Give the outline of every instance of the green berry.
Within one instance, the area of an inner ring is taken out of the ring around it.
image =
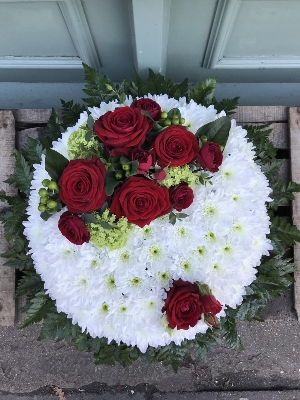
[[[49,200],[47,203],[47,208],[52,209],[53,209],[57,206],[57,202],[53,200]]]
[[[123,164],[122,167],[123,170],[128,171],[130,170],[130,165],[128,164]]]
[[[128,178],[132,175],[131,174],[130,171],[126,171],[125,173],[125,177]]]
[[[48,197],[41,197],[40,200],[40,204],[46,204],[48,201]]]
[[[172,121],[172,125],[179,125],[179,118],[173,118]]]
[[[185,118],[180,118],[179,121],[180,124],[184,124],[185,122]]]
[[[45,187],[49,187],[48,186],[50,182],[50,180],[49,179],[45,179],[42,181],[42,185]]]
[[[164,111],[164,112],[161,113],[161,119],[166,119],[168,115],[168,113]]]
[[[38,207],[38,209],[41,213],[42,212],[46,211],[46,206],[42,204],[41,203]]]
[[[204,136],[200,136],[202,137],[200,138],[202,143],[206,143],[208,140],[207,136],[203,135]]]
[[[170,126],[171,124],[171,120],[167,119],[165,119],[164,124],[164,126]]]
[[[48,188],[51,190],[57,190],[58,188],[58,186],[56,182],[54,181],[50,181],[48,185]]]
[[[222,145],[220,145],[220,150],[223,151],[224,150],[224,146]]]
[[[40,197],[46,197],[47,195],[47,190],[44,188],[40,188],[38,193]]]
[[[117,171],[115,174],[115,178],[118,180],[121,180],[123,177],[123,173],[121,171]]]

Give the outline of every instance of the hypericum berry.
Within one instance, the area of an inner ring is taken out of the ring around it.
[[[179,125],[179,118],[173,118],[172,121],[172,125]]]
[[[57,202],[53,200],[49,200],[47,203],[47,208],[52,209],[53,209],[57,206]]]
[[[128,178],[132,175],[131,174],[130,171],[126,171],[125,173],[125,177]]]
[[[185,118],[180,118],[179,121],[180,124],[184,124],[185,122]]]
[[[164,112],[161,113],[161,119],[166,119],[168,115],[168,113],[164,111]]]
[[[45,179],[42,181],[42,185],[45,187],[49,187],[48,186],[50,182],[50,180],[49,179]]]
[[[115,178],[118,180],[121,180],[123,177],[123,173],[121,171],[117,171],[115,174]]]
[[[57,190],[58,188],[58,186],[56,182],[54,181],[50,181],[48,185],[48,188],[51,190]]]
[[[224,146],[222,145],[220,145],[220,150],[223,151],[224,150]]]
[[[170,126],[171,124],[171,120],[167,119],[165,119],[164,124],[164,126]]]
[[[41,197],[40,200],[40,204],[46,204],[48,201],[48,197]]]
[[[46,197],[48,194],[46,189],[44,188],[40,188],[38,193],[40,197]]]
[[[42,212],[46,211],[46,206],[44,204],[40,204],[38,207],[38,209],[41,213]]]
[[[200,137],[200,139],[202,143],[206,143],[208,140],[207,136],[204,135]]]
[[[128,164],[123,164],[122,167],[123,170],[128,171],[130,170],[130,165]]]

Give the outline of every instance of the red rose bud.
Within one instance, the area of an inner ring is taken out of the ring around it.
[[[211,172],[217,172],[219,169],[219,167],[222,163],[223,159],[223,155],[219,144],[214,142],[206,142],[200,149],[198,156],[198,162],[203,169],[207,169]]]
[[[69,211],[73,213],[88,213],[100,209],[106,201],[107,197],[105,190],[104,183],[106,173],[106,169],[104,163],[94,155],[91,160],[83,159],[71,160],[65,169],[59,181],[60,191],[58,196],[61,201],[67,205]]]
[[[141,114],[140,110],[136,108],[126,107],[120,107],[115,109],[113,112],[109,111],[104,114],[95,122],[94,127],[95,132],[101,142],[111,150],[113,149],[128,148],[132,149],[143,144],[146,139],[146,135],[153,128],[153,121]]]
[[[89,242],[90,238],[90,234],[85,225],[84,221],[78,216],[71,213],[67,211],[62,214],[58,222],[58,227],[63,236],[67,238],[70,242],[76,245],[81,245],[86,242]]]
[[[156,121],[160,120],[161,116],[161,109],[160,105],[151,99],[147,98],[141,98],[141,99],[134,101],[131,105],[131,107],[136,108],[143,110],[148,111],[151,116],[152,119]]]
[[[207,324],[207,325],[215,327],[218,323],[219,322],[218,318],[214,315],[210,313],[209,314],[204,316],[204,320]]]
[[[137,160],[139,163],[137,170],[138,175],[139,174],[147,174],[149,170],[153,164],[153,156],[147,151],[140,148],[137,148],[132,150],[131,155],[131,159],[133,160]]]
[[[222,311],[222,306],[220,302],[212,295],[205,295],[201,298],[203,305],[204,313],[208,315],[210,313],[214,314],[215,315]]]
[[[156,138],[154,142],[154,146],[153,150],[158,160],[158,165],[162,167],[176,167],[191,163],[193,161],[196,159],[199,152],[199,146],[198,141],[193,133],[189,132],[185,127],[178,125],[180,126],[171,126],[166,129]]]
[[[163,215],[170,213],[172,209],[172,206],[169,199],[169,192],[167,188],[159,186],[154,181],[138,176],[130,176],[120,187],[116,189],[112,199],[112,203],[110,207],[110,212],[116,215],[117,218],[126,217],[129,223],[132,223],[142,227],[148,224],[153,220]]]
[[[165,170],[161,169],[157,170],[156,170],[154,174],[154,178],[159,181],[161,181],[165,179],[167,174],[166,174]]]
[[[194,199],[194,195],[193,190],[189,187],[187,183],[182,183],[174,187],[171,187],[169,191],[170,195],[170,200],[172,204],[174,209],[178,211],[182,211],[182,209],[185,209],[189,207],[192,203]]]
[[[167,292],[167,296],[164,307],[162,308],[162,312],[166,312],[168,322],[171,329],[174,329],[177,325],[177,329],[182,329],[186,330],[196,325],[203,312],[203,307],[199,292],[198,286],[189,282],[180,279],[173,282],[173,287]]]

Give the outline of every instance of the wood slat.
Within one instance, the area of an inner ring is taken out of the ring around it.
[[[270,122],[284,122],[288,120],[288,107],[284,106],[239,106],[236,111],[230,118],[236,119],[240,123],[250,123],[259,122],[263,123]]]
[[[48,121],[51,113],[51,109],[20,109],[18,110],[12,110],[16,123],[21,123],[40,124],[46,124]],[[60,115],[61,111],[62,110],[54,110]]]
[[[291,107],[289,110],[290,141],[291,149],[291,176],[293,181],[300,184],[300,107]],[[300,315],[300,243],[296,243],[294,246],[294,260],[296,268],[294,275],[295,282],[294,285],[294,304],[297,315],[299,321]],[[294,193],[295,199],[292,203],[293,218],[293,222],[300,230],[300,193]]]
[[[15,148],[15,124],[13,115],[11,111],[0,111],[0,158],[1,162],[0,175],[0,189],[5,190],[8,195],[15,195],[18,191],[11,186],[4,183],[3,181],[7,179],[10,174],[14,172],[14,158],[12,154]],[[4,264],[7,260],[0,257],[0,326],[9,326],[14,325],[15,313],[15,303],[14,299],[15,289],[15,271],[13,268],[4,266]],[[4,237],[4,229],[2,224],[0,224],[0,253],[5,252],[8,248],[8,244]],[[5,207],[6,203],[0,203],[1,208]]]
[[[276,148],[280,149],[284,149],[286,150],[290,148],[289,140],[289,136],[288,123],[286,122],[281,122],[277,123],[271,123],[269,128],[266,129],[272,129],[272,131],[270,134],[269,138],[270,140]],[[265,124],[263,123],[251,123],[253,122],[242,123],[238,122],[238,124],[242,126],[250,125],[257,126]]]
[[[26,143],[28,137],[30,137],[34,139],[38,139],[39,135],[44,133],[45,132],[47,128],[45,127],[36,127],[38,128],[34,128],[26,129],[21,131],[17,131],[16,134],[16,148],[19,149]]]

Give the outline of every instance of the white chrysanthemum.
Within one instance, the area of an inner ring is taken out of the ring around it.
[[[93,337],[106,337],[109,342],[113,340],[136,346],[144,353],[148,346],[163,346],[173,342],[179,344],[185,339],[194,339],[197,333],[205,333],[208,327],[201,318],[193,328],[185,330],[167,329],[167,316],[162,312],[168,292],[172,287],[173,281],[180,278],[190,282],[201,282],[209,286],[214,296],[221,302],[223,309],[217,316],[222,316],[226,307],[236,307],[242,302],[246,287],[254,281],[261,257],[270,251],[272,243],[265,237],[269,232],[270,222],[265,206],[271,191],[267,180],[254,160],[253,144],[247,141],[245,130],[232,121],[229,137],[223,153],[223,161],[217,173],[209,173],[211,184],[193,186],[194,200],[190,207],[182,212],[188,215],[173,226],[168,221],[168,216],[159,218],[142,228],[134,225],[125,247],[113,251],[106,248],[95,248],[90,242],[78,247],[63,237],[58,228],[58,220],[66,208],[55,214],[46,221],[42,220],[38,211],[39,199],[38,193],[42,180],[50,177],[45,169],[45,155],[35,168],[27,211],[29,220],[24,222],[25,232],[30,244],[30,252],[37,271],[45,283],[45,289],[56,302],[57,310],[63,312]],[[172,99],[165,95],[147,95],[161,106],[162,111],[169,111],[175,107],[179,109],[188,129],[194,133],[203,125],[223,116],[224,112],[218,114],[212,105],[207,108],[193,102],[187,103],[186,98]],[[59,140],[53,143],[53,149],[68,157],[68,137],[87,121],[87,113],[82,113],[76,125],[67,129]],[[114,111],[117,107],[130,106],[132,99],[129,95],[123,104],[119,104],[116,100],[88,109],[95,120],[108,111]]]

